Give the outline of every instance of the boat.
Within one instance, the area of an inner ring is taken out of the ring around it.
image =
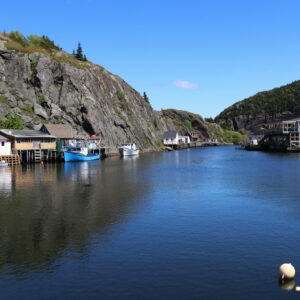
[[[66,147],[64,153],[64,160],[65,162],[78,161],[85,161],[98,160],[100,159],[100,155],[95,153],[88,153],[88,148],[86,147]]]
[[[119,148],[119,151],[121,155],[121,156],[125,156],[138,155],[139,154],[139,150],[137,149],[135,144],[133,143],[129,143],[125,144],[121,144],[123,145]]]
[[[0,167],[4,167],[8,166],[8,163],[6,161],[2,160],[1,162],[0,160]]]

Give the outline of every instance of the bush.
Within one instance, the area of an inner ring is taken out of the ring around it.
[[[15,115],[7,115],[6,118],[0,118],[0,128],[5,129],[22,129],[24,128],[24,124],[22,120],[19,116]]]
[[[62,49],[53,42],[55,41],[50,40],[47,36],[43,35],[42,37],[34,35],[29,35],[28,37],[28,41],[32,43],[34,45],[39,46],[47,50],[60,50]]]
[[[9,33],[8,32],[7,36],[14,41],[22,45],[23,47],[27,45],[28,43],[28,42],[25,36],[23,35],[18,31],[13,31]]]
[[[191,122],[188,120],[187,120],[183,122],[183,124],[186,128],[187,130],[192,131],[193,128]]]

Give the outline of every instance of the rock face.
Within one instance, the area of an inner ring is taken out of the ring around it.
[[[207,122],[203,119],[200,115],[191,113],[186,111],[171,109],[162,110],[161,114],[167,125],[170,129],[178,131],[184,134],[188,131],[193,131],[198,133],[199,137],[204,138],[212,138],[212,133],[208,126]]]
[[[173,110],[166,110],[159,112],[154,111],[149,103],[135,90],[122,79],[101,67],[90,62],[80,62],[71,55],[62,51],[37,51],[18,49],[19,45],[8,46],[11,41],[7,36],[0,34],[0,120],[7,119],[11,116],[21,119],[25,128],[38,129],[45,123],[62,124],[70,124],[75,130],[77,135],[95,135],[100,137],[103,145],[114,148],[125,142],[135,142],[141,150],[158,150],[161,145],[164,132],[168,130],[177,130],[183,133],[189,130],[198,131],[202,137],[211,137],[210,132],[201,116],[186,112]]]
[[[0,117],[5,117],[12,114],[20,117],[23,121],[26,128],[39,129],[43,123],[69,123],[75,128],[78,135],[95,135],[100,136],[104,145],[115,147],[125,142],[134,142],[142,149],[157,149],[163,135],[163,131],[168,129],[164,121],[139,94],[122,79],[99,66],[90,63],[86,63],[79,67],[60,61],[46,53],[27,53],[5,49],[5,41],[0,39]],[[54,54],[59,57],[68,54],[62,53]]]
[[[284,86],[260,93],[234,104],[226,109],[217,116],[216,120],[219,124],[227,126],[236,131],[244,131],[250,133],[262,133],[264,130],[265,124],[276,122],[293,118],[300,117],[300,81],[296,81]]]

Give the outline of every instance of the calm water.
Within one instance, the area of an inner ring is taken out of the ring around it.
[[[277,267],[284,262],[292,262],[299,270],[295,283],[300,286],[300,155],[239,151],[231,147],[213,147],[202,149],[185,150],[176,152],[150,154],[128,159],[113,158],[98,162],[27,166],[14,169],[0,168],[0,294],[2,299],[280,299],[300,297],[295,291],[284,291],[277,283]]]

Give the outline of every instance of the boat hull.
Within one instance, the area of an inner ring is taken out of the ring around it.
[[[130,156],[137,155],[139,154],[139,150],[135,149],[137,150],[131,149],[120,149],[120,154],[123,156]]]
[[[85,161],[98,160],[100,159],[100,155],[96,154],[91,154],[85,155],[77,153],[68,152],[64,152],[64,160],[65,162],[78,161]]]

